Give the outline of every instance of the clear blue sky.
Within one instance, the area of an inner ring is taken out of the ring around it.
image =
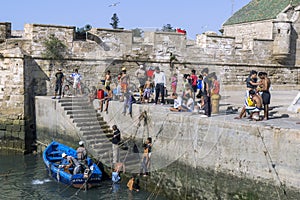
[[[159,0],[76,0],[29,0],[25,1],[21,0],[4,0],[1,4],[0,22],[12,22],[12,30],[23,30],[26,23],[33,23],[48,24],[63,25],[81,27],[88,24],[98,28],[111,28],[110,24],[113,13],[117,13],[120,21],[119,26],[126,29],[141,28],[162,28],[163,25],[170,24],[174,28],[182,28],[186,30],[188,34],[188,38],[195,38],[196,34],[211,30],[217,32],[225,21],[232,15],[232,11],[235,12],[250,2],[252,0]],[[116,2],[121,2],[116,6],[108,6]]]

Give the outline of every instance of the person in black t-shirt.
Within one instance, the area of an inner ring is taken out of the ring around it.
[[[120,143],[121,139],[121,135],[120,131],[116,125],[114,125],[112,126],[113,132],[112,144],[113,156],[113,162],[114,164],[118,162],[119,162],[119,148],[118,144]]]
[[[56,99],[56,96],[58,100],[59,99],[61,98],[62,91],[62,87],[64,79],[64,73],[63,75],[62,70],[63,69],[59,68],[57,73],[55,75],[56,79],[55,92],[54,97],[53,95],[52,99]],[[58,94],[58,98],[57,96]]]

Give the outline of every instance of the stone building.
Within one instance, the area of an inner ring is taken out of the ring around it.
[[[69,74],[77,67],[83,76],[83,86],[86,92],[93,86],[99,87],[99,83],[108,69],[112,72],[114,80],[122,67],[126,67],[129,74],[133,73],[141,63],[147,68],[159,66],[163,69],[169,79],[174,72],[179,74],[188,73],[194,68],[199,73],[205,67],[218,74],[223,89],[233,89],[242,85],[250,70],[267,71],[275,88],[299,88],[299,41],[297,34],[300,30],[299,16],[300,0],[291,1],[279,0],[270,1],[266,0],[254,0],[236,13],[223,24],[220,35],[213,32],[208,32],[196,35],[196,40],[188,40],[184,34],[164,32],[145,32],[142,37],[133,37],[132,30],[93,28],[81,36],[73,26],[61,26],[41,24],[25,24],[23,32],[11,30],[11,23],[7,22],[0,23],[0,133],[0,137],[5,144],[3,146],[31,151],[31,146],[35,138],[34,97],[38,95],[52,95],[54,88],[54,74],[57,68],[62,68],[64,73]],[[50,60],[44,56],[45,48],[44,41],[48,39],[52,34],[66,46],[66,50],[62,52],[63,58]],[[131,87],[136,88],[137,80],[133,77],[131,81]],[[171,53],[177,58],[171,62]]]

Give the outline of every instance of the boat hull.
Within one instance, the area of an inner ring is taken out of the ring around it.
[[[68,171],[65,170],[59,166],[62,159],[62,152],[72,156],[76,159],[76,151],[72,148],[54,141],[50,144],[46,148],[43,153],[43,160],[46,166],[48,172],[50,176],[57,180],[57,181],[65,184],[70,185],[76,188],[88,188],[97,187],[101,185],[102,173],[98,166],[89,158],[87,158],[88,169],[85,172],[87,173],[72,174]]]

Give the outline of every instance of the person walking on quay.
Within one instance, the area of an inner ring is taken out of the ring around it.
[[[155,88],[155,104],[154,102],[155,106],[158,102],[159,95],[161,94],[161,105],[163,105],[165,103],[164,96],[166,85],[166,78],[164,72],[161,72],[159,67],[156,67],[155,70],[154,74],[153,72],[153,77]]]
[[[267,76],[267,73],[265,72],[259,72],[258,75],[260,79],[260,86],[259,84],[261,96],[263,101],[264,111],[264,120],[268,120],[269,118],[269,106],[271,98],[271,95],[269,90],[271,85],[271,81],[270,80]]]
[[[59,68],[55,75],[56,79],[55,89],[55,93],[53,97],[51,98],[54,99],[60,99],[62,94],[62,87],[64,80],[64,75],[61,68]]]
[[[126,111],[128,107],[129,114],[131,118],[132,116],[132,104],[137,102],[136,101],[136,100],[133,95],[131,91],[127,91],[124,95],[125,100],[124,101],[123,111],[122,114],[126,115]]]
[[[82,95],[81,82],[82,76],[78,73],[78,69],[76,69],[75,68],[74,73],[73,73],[69,76],[73,78],[73,84],[74,94],[76,97],[77,93],[77,89],[78,91],[79,89],[80,95]]]
[[[112,144],[113,158],[113,164],[117,163],[118,161],[119,163],[119,148],[118,144],[120,143],[121,139],[121,135],[120,131],[116,125],[114,125],[112,126],[113,132]]]

